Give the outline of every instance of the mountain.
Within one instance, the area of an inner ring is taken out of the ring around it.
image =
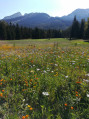
[[[9,19],[11,19],[16,18],[21,16],[23,15],[19,12],[16,13],[10,16],[7,16],[3,18],[4,20]]]
[[[83,19],[87,20],[87,19],[89,16],[89,9],[77,9],[75,10],[71,13],[66,16],[60,17],[52,17],[45,13],[31,13],[27,14],[27,13],[23,15],[22,16],[20,12],[19,12],[7,17],[6,18],[5,16],[3,20],[9,23],[12,22],[13,24],[17,24],[17,23],[21,26],[29,27],[33,28],[37,27],[43,29],[65,29],[69,27],[72,23],[75,15],[78,21],[82,21],[80,20]]]
[[[79,21],[81,21],[81,19],[85,19],[86,21],[89,16],[89,9],[77,9],[73,11],[73,12],[66,16],[61,17],[62,19],[69,20],[69,19],[71,20],[75,19],[74,18],[75,15],[77,19]]]
[[[10,19],[6,19],[4,18],[3,20],[9,23],[12,22],[13,24],[17,24],[17,23],[21,26],[29,27],[33,28],[37,27],[43,29],[63,29],[67,28],[70,24],[70,22],[68,21],[61,20],[61,18],[59,17],[52,17],[45,13],[29,13],[31,14],[26,14],[22,16],[16,17],[11,19],[10,17]]]

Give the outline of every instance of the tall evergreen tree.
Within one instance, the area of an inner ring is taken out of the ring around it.
[[[89,39],[89,18],[88,18],[86,26],[85,35],[85,39]]]
[[[47,35],[48,39],[52,38],[52,33],[50,29],[48,30],[47,31]]]
[[[75,15],[73,22],[73,23],[71,27],[71,31],[70,36],[71,38],[75,38],[75,39],[80,37],[80,25],[76,18],[76,17]]]
[[[13,41],[11,34],[10,26],[8,25],[6,28],[7,36],[7,40],[11,40],[12,39]]]
[[[0,22],[0,39],[2,40],[7,39],[7,37],[6,26],[5,22],[1,21]]]
[[[21,38],[21,34],[19,25],[17,23],[16,26],[15,31],[16,35],[16,39],[20,39]]]
[[[83,19],[81,20],[80,29],[80,38],[83,39],[84,38],[84,34],[85,24],[85,20]]]

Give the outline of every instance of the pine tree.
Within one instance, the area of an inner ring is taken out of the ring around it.
[[[84,37],[84,32],[85,24],[85,20],[83,19],[81,20],[80,29],[80,38],[83,39]]]
[[[86,25],[86,27],[87,27],[85,31],[85,39],[89,39],[89,17]]]
[[[18,24],[16,24],[15,32],[16,34],[16,39],[20,39],[21,37],[21,33],[20,28]]]
[[[11,32],[9,24],[6,28],[7,36],[7,40],[11,40],[12,39]]]
[[[0,22],[0,39],[2,40],[6,40],[7,38],[6,26],[5,22],[1,21]]]
[[[71,38],[75,38],[75,39],[80,37],[80,31],[79,33],[80,29],[80,25],[76,18],[76,17],[75,15],[72,26],[71,27],[71,31],[70,36]]]

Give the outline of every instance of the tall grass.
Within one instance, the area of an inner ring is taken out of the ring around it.
[[[31,41],[33,40],[17,41],[5,41],[5,44],[2,44],[0,48],[0,118],[5,119],[88,119],[89,117],[89,62],[89,47],[88,43],[83,43],[83,41],[77,40],[76,42],[72,41],[68,41],[67,39],[44,39],[43,41],[41,40],[37,40]]]

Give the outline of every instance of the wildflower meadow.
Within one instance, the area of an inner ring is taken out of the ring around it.
[[[84,41],[80,40],[69,41],[68,39],[64,39],[60,38],[62,39],[49,39],[51,40],[46,39],[34,40],[36,39],[30,40],[4,41],[0,41],[0,119],[89,119],[89,43]]]

